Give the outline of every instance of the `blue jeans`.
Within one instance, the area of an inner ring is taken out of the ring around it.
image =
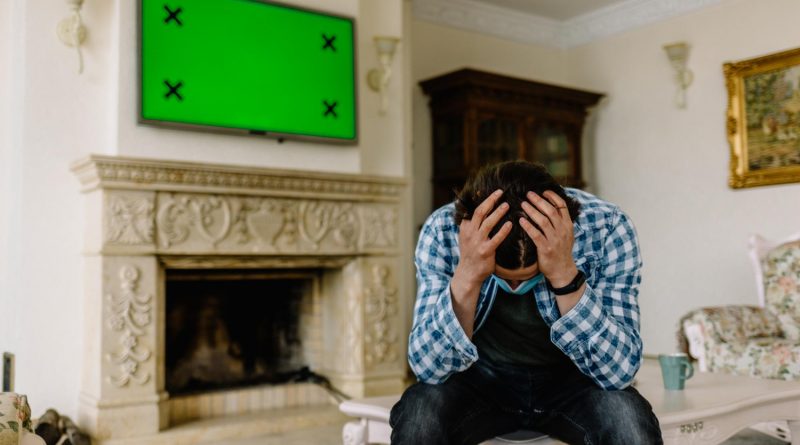
[[[522,429],[540,431],[569,444],[604,445],[659,445],[663,443],[659,425],[650,405],[633,387],[615,391],[603,390],[573,366],[535,370],[490,364],[484,360],[480,360],[465,371],[452,376],[442,384],[434,385],[417,383],[407,389],[400,400],[392,409],[390,419],[392,430],[391,443],[399,445],[435,445],[456,444],[473,445],[496,436]]]

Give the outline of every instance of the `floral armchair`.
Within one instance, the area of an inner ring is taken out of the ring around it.
[[[698,361],[700,371],[720,372],[764,378],[791,380],[800,380],[800,239],[781,244],[766,252],[760,263],[764,288],[763,299],[764,307],[743,306],[708,307],[692,311],[681,319],[678,337],[682,348]]]

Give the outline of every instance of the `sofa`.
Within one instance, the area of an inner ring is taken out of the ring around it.
[[[690,312],[681,319],[678,337],[682,349],[695,359],[701,371],[720,372],[763,378],[791,380],[800,380],[800,239],[782,243],[764,252],[759,264],[763,286],[763,306],[743,306],[705,307]]]

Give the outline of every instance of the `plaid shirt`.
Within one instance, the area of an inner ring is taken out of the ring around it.
[[[573,361],[578,368],[604,389],[620,389],[629,385],[641,365],[642,343],[639,333],[639,310],[637,301],[641,263],[635,230],[630,220],[618,207],[582,191],[567,188],[566,193],[580,202],[581,211],[574,227],[573,257],[577,267],[585,273],[587,286],[577,305],[562,317],[554,298],[543,279],[533,290],[537,306],[544,320],[550,327],[550,340]],[[459,261],[458,228],[454,219],[454,204],[449,204],[435,211],[423,226],[415,255],[417,271],[418,291],[408,353],[410,366],[420,381],[427,383],[442,383],[452,374],[465,370],[478,359],[478,351],[463,330],[455,315],[450,295],[450,282]],[[483,284],[477,304],[474,331],[478,331],[486,320],[497,293],[496,285],[488,278]]]

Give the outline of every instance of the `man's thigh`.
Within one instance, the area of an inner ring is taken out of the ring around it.
[[[534,428],[570,444],[605,445],[658,445],[663,443],[659,424],[650,404],[632,386],[622,390],[604,390],[591,383],[577,388],[565,388],[561,397],[555,397],[551,404],[534,424]]]
[[[392,430],[392,444],[464,444],[474,445],[498,435],[514,431],[520,427],[521,419],[508,411],[486,396],[485,392],[480,390],[480,381],[476,381],[474,370],[468,370],[463,373],[455,375],[443,383],[435,385],[420,383],[414,384],[405,391],[400,400],[392,409],[390,419]]]

